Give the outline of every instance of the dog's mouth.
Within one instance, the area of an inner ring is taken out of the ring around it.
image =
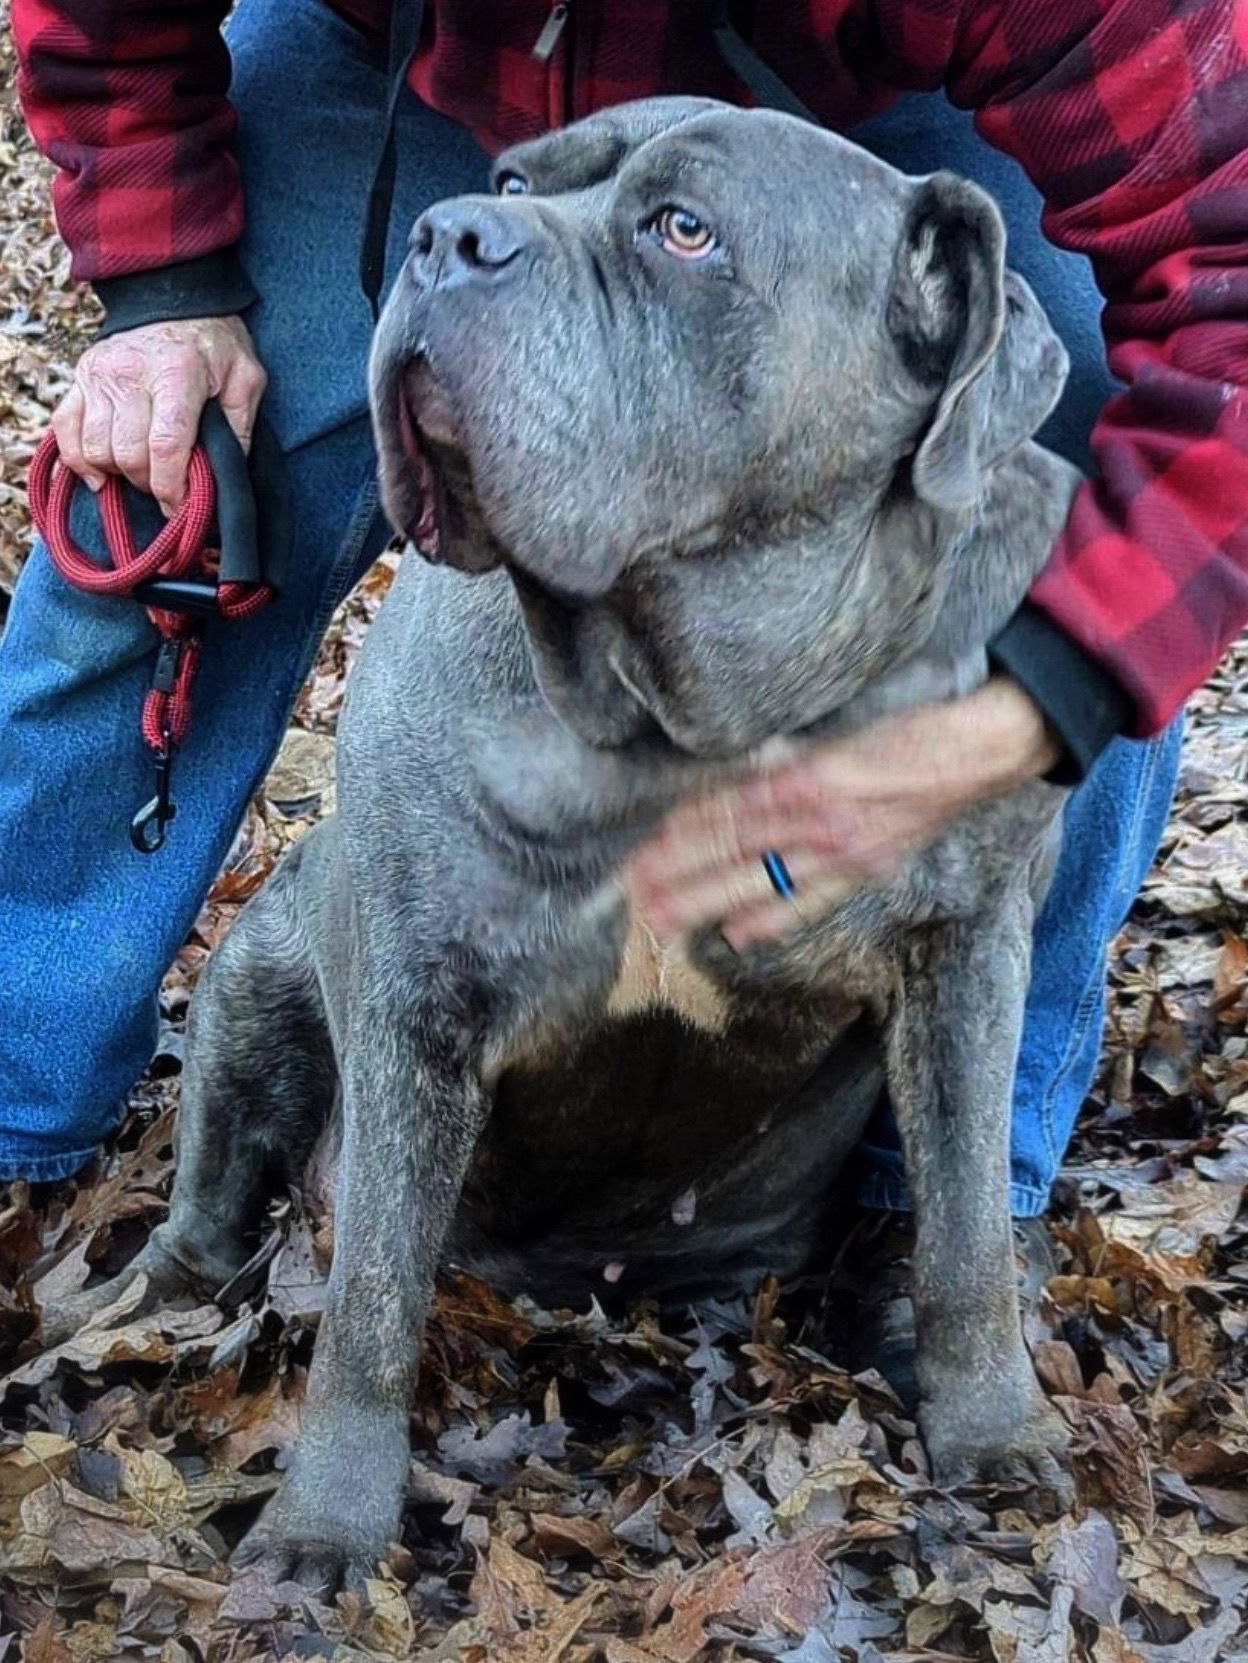
[[[473,469],[489,467],[491,431],[475,429],[472,393],[465,397],[454,375],[443,376],[424,348],[389,360],[375,390],[382,496],[391,524],[424,560],[470,574],[488,573],[502,567],[525,574],[552,599],[576,605],[602,596],[618,574],[613,570],[605,580],[596,565],[585,575],[549,555],[535,528],[543,499],[531,478],[504,469],[502,478],[487,478],[483,493]]]
[[[429,561],[438,561],[441,541],[437,501],[436,470],[408,398],[406,374],[400,379],[397,400],[397,423],[403,456],[415,475],[421,510],[416,522],[404,528],[409,542]]]
[[[424,356],[409,361],[396,380],[395,416],[403,459],[412,472],[419,513],[401,528],[403,533],[425,560],[475,572],[491,570],[501,563],[502,553],[486,525],[475,492],[465,438],[456,410]]]

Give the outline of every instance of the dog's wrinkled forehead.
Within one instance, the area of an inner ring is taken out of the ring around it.
[[[773,230],[817,229],[825,242],[831,229],[843,228],[860,248],[875,232],[887,237],[897,233],[913,183],[887,164],[831,132],[772,110],[746,110],[711,99],[672,96],[624,104],[502,153],[493,167],[496,185],[515,175],[531,193],[551,196],[587,190],[643,168],[650,187],[695,185],[713,191],[720,207],[765,211]]]
[[[715,100],[689,97],[650,98],[620,105],[561,130],[510,148],[498,157],[492,170],[495,183],[507,174],[518,175],[535,193],[552,195],[589,188],[614,176],[626,158],[644,143],[699,116],[732,108]]]

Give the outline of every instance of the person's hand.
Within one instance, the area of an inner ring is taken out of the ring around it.
[[[1016,682],[997,676],[966,697],[884,718],[843,740],[812,749],[794,761],[680,806],[624,871],[625,886],[654,929],[669,936],[715,922],[736,950],[760,939],[780,935],[836,904],[858,887],[887,879],[972,802],[1008,791],[1052,767],[1061,752],[1039,709]],[[796,885],[793,900],[777,899],[760,859],[770,848],[779,851]]]
[[[249,446],[256,414],[267,380],[244,323],[237,315],[156,323],[111,335],[88,348],[77,364],[74,382],[53,415],[51,423],[63,462],[95,491],[101,488],[108,473],[122,474],[138,488],[153,495],[167,516],[180,506],[185,494],[189,461],[205,401],[216,396],[229,423],[245,449]]]

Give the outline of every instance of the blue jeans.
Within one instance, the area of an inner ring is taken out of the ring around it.
[[[332,611],[388,540],[377,502],[363,375],[372,322],[355,277],[363,206],[381,136],[385,65],[319,0],[241,0],[229,28],[249,224],[241,255],[261,296],[247,319],[271,379],[265,407],[286,458],[295,510],[290,576],[279,601],[253,620],[209,629],[190,738],[176,766],[177,816],[164,849],[147,858],[130,848],[127,819],[151,793],[151,760],[139,740],[138,713],[152,674],[155,635],[139,608],[71,591],[36,544],[17,586],[0,655],[0,1177],[58,1178],[76,1171],[116,1126],[125,1097],[155,1048],[158,982],[180,947],[274,753]],[[1173,736],[1162,745],[1116,745],[1072,803],[1068,844],[1056,892],[1037,933],[1037,971],[1020,1075],[1016,1205],[1040,1209],[1096,1057],[1105,944],[1147,868],[1166,813],[1177,745]],[[396,270],[411,220],[433,199],[484,186],[486,159],[466,132],[408,98],[401,113],[400,167],[388,268]],[[1034,233],[1027,249],[1052,277],[1017,259],[1053,310],[1083,330],[1074,376],[1096,390],[1077,429],[1084,432],[1105,385],[1088,323],[1097,302],[1080,265],[1049,252]],[[902,147],[912,172],[942,163],[980,174],[993,160],[944,106],[931,102],[923,136]],[[88,546],[99,544],[94,502],[80,491],[76,533]],[[1006,194],[1012,218],[1034,217],[1034,200],[1017,174]],[[897,1199],[887,1153],[874,1181],[876,1199]]]

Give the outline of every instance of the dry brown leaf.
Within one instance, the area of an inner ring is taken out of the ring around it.
[[[583,1556],[595,1561],[611,1559],[618,1556],[620,1549],[619,1541],[602,1520],[583,1516],[566,1517],[544,1513],[531,1515],[530,1521],[535,1547],[549,1557],[579,1558]]]
[[[384,1657],[409,1658],[415,1636],[415,1620],[400,1585],[391,1578],[373,1578],[366,1583],[369,1611],[363,1634],[364,1641],[371,1651],[381,1653]]]
[[[487,1555],[481,1560],[472,1585],[472,1594],[477,1603],[479,1620],[485,1631],[502,1636],[515,1633],[532,1623],[540,1613],[547,1611],[557,1597],[549,1590],[540,1567],[517,1551],[499,1537],[491,1537]]]
[[[411,1502],[419,1504],[435,1504],[443,1507],[442,1523],[449,1526],[463,1525],[481,1489],[477,1483],[432,1471],[417,1461],[413,1466],[409,1479],[408,1496]]]
[[[907,1645],[926,1655],[957,1618],[957,1608],[949,1604],[936,1606],[919,1603],[911,1606],[906,1617],[905,1632]]]
[[[1141,1187],[1125,1193],[1120,1210],[1106,1215],[1102,1222],[1108,1237],[1130,1243],[1141,1250],[1170,1256],[1194,1255],[1207,1235],[1220,1241],[1225,1238],[1241,1209],[1243,1182],[1221,1183],[1206,1179],[1191,1171],[1166,1183]]]
[[[271,1263],[268,1282],[268,1298],[275,1310],[286,1320],[316,1318],[323,1312],[327,1295],[327,1276],[325,1267],[319,1262],[312,1222],[305,1212],[289,1220],[281,1243]]]
[[[283,814],[293,817],[332,813],[334,806],[334,740],[333,735],[290,726],[265,782],[264,794]]]
[[[593,1585],[569,1600],[548,1584],[538,1566],[497,1537],[491,1538],[488,1554],[481,1560],[471,1589],[478,1605],[477,1617],[469,1632],[485,1646],[490,1659],[508,1663],[558,1663],[607,1591],[603,1585]]]
[[[163,1562],[164,1548],[156,1534],[133,1523],[130,1510],[86,1495],[62,1479],[46,1485],[25,1497],[21,1505],[18,1534],[5,1546],[5,1571],[19,1581],[43,1576],[52,1579],[63,1573],[106,1584],[127,1568],[133,1573],[150,1561]]]
[[[533,1338],[535,1331],[532,1321],[481,1279],[463,1272],[454,1272],[441,1279],[435,1304],[435,1317],[448,1329],[477,1335],[487,1341],[501,1345],[510,1352],[516,1352]]]
[[[164,1456],[154,1449],[135,1449],[124,1446],[115,1432],[105,1438],[103,1447],[119,1461],[118,1487],[121,1496],[134,1502],[133,1516],[142,1520],[151,1528],[165,1534],[176,1528],[190,1524],[188,1488],[182,1476]]]
[[[1038,1590],[1033,1578],[1008,1562],[990,1556],[964,1543],[933,1544],[931,1555],[935,1576],[919,1589],[920,1599],[929,1606],[940,1607],[961,1603],[981,1613],[988,1596],[1028,1599],[1036,1597]]]
[[[746,1582],[737,1614],[746,1625],[765,1635],[771,1630],[799,1638],[828,1612],[831,1598],[826,1560],[839,1533],[830,1530],[777,1546],[760,1548],[745,1560]]]
[[[1098,1257],[1103,1276],[1107,1278],[1121,1278],[1134,1285],[1143,1284],[1145,1290],[1154,1297],[1178,1297],[1189,1287],[1202,1284],[1207,1280],[1208,1266],[1198,1255],[1169,1252],[1145,1251],[1127,1241],[1111,1238],[1105,1240]]]
[[[231,1429],[210,1447],[214,1457],[230,1469],[237,1469],[262,1451],[290,1449],[297,1440],[302,1408],[302,1379],[293,1382],[289,1376],[275,1377],[260,1392],[242,1394],[235,1399],[236,1414],[231,1417]]]
[[[57,1434],[32,1430],[14,1447],[0,1451],[0,1537],[17,1526],[20,1504],[24,1497],[53,1479],[63,1477],[71,1470],[77,1451],[76,1443]]]
[[[1148,1459],[1142,1430],[1131,1411],[1125,1405],[1090,1401],[1071,1397],[1059,1397],[1055,1401],[1072,1426],[1072,1455],[1081,1489],[1099,1490],[1107,1501],[1121,1508],[1147,1529],[1154,1519],[1154,1503]]]
[[[672,1616],[646,1636],[646,1648],[666,1663],[690,1663],[709,1642],[711,1625],[770,1638],[799,1637],[826,1616],[832,1603],[826,1561],[835,1533],[824,1531],[773,1547],[721,1555],[680,1582],[670,1597]]]
[[[1182,1543],[1158,1534],[1136,1535],[1133,1540],[1129,1533],[1119,1569],[1138,1597],[1174,1616],[1197,1622],[1210,1603],[1212,1592],[1191,1554]]]
[[[1229,931],[1223,931],[1222,946],[1217,962],[1214,978],[1214,1006],[1220,1009],[1239,1000],[1248,988],[1248,943],[1242,935]]]
[[[803,1473],[791,1489],[777,1498],[774,1516],[792,1534],[808,1528],[821,1529],[830,1519],[844,1517],[848,1491],[858,1483],[878,1483],[879,1472],[862,1451],[868,1428],[857,1402],[849,1403],[838,1421],[820,1421],[813,1427],[802,1459]],[[775,1469],[768,1477],[779,1483]]]
[[[90,1274],[89,1255],[93,1247],[94,1233],[85,1235],[33,1282],[32,1290],[41,1309],[54,1304],[82,1290]]]
[[[1085,1393],[1082,1370],[1077,1355],[1066,1341],[1041,1341],[1033,1347],[1032,1356],[1039,1377],[1051,1396],[1083,1397]]]
[[[1093,1663],[1146,1663],[1140,1653],[1130,1644],[1122,1633],[1116,1629],[1101,1629],[1093,1644]]]
[[[216,1305],[206,1305],[190,1311],[159,1310],[114,1328],[101,1325],[139,1304],[146,1290],[145,1278],[139,1276],[118,1303],[66,1342],[39,1355],[12,1372],[2,1384],[36,1386],[51,1377],[62,1363],[69,1363],[87,1372],[118,1364],[150,1363],[165,1364],[195,1349],[222,1326],[223,1314]]]
[[[37,1623],[24,1640],[21,1653],[22,1663],[78,1663],[75,1653],[70,1649],[65,1630],[54,1612],[48,1611]]]
[[[224,1599],[227,1589],[226,1581],[214,1582],[202,1577],[194,1576],[176,1568],[162,1565],[148,1565],[146,1569],[146,1575],[152,1586],[169,1593],[191,1604],[206,1604],[215,1607]]]

